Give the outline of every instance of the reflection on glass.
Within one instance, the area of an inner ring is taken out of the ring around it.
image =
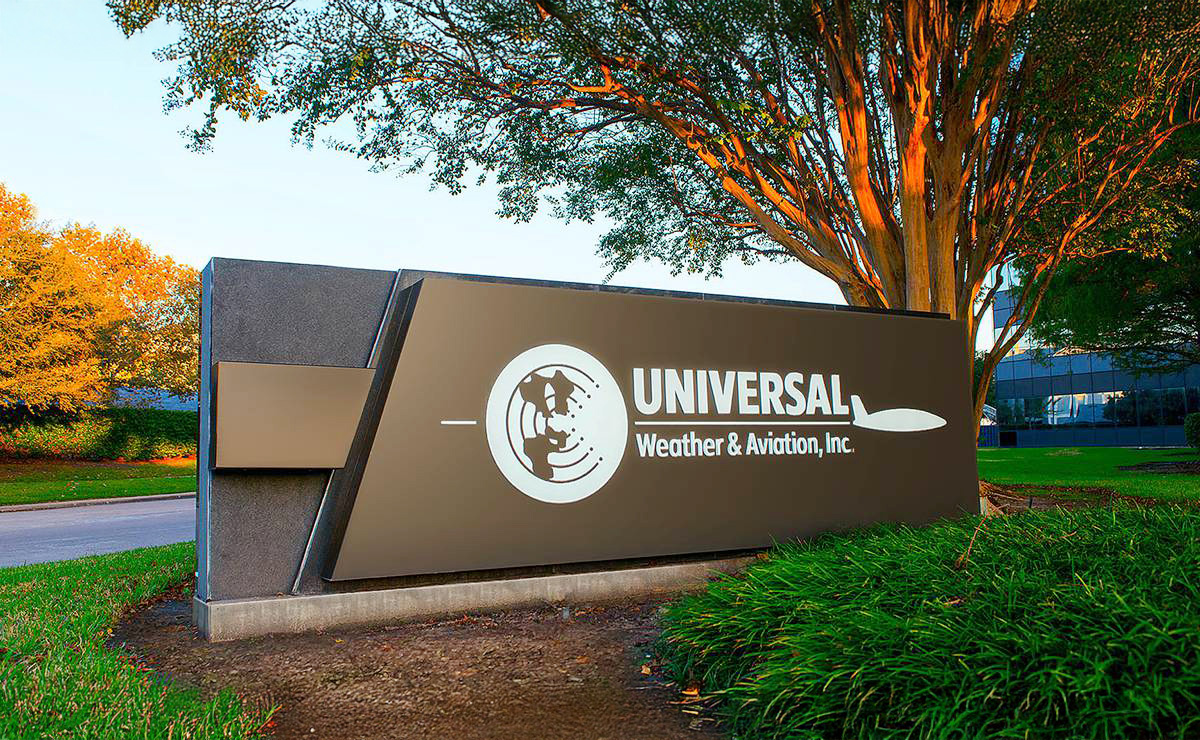
[[[1182,425],[1187,412],[1185,392],[1183,388],[1169,388],[1162,391],[1162,423],[1167,426]]]
[[[1137,402],[1137,415],[1138,423],[1142,426],[1157,426],[1161,424],[1162,397],[1162,391],[1155,389],[1135,391]]]
[[[1133,395],[1124,391],[1112,391],[1114,392],[1096,393],[1092,395],[1099,398],[1098,403],[1102,404],[1102,414],[1103,422],[1109,424],[1115,424],[1119,426],[1136,426],[1137,421],[1135,400]]]
[[[1028,423],[1031,428],[1044,428],[1048,426],[1048,414],[1052,399],[1050,396],[1034,396],[1025,399],[1025,417]]]
[[[1023,399],[1000,399],[997,403],[997,421],[1000,426],[1006,428],[1026,427],[1024,416],[1024,403]]]
[[[1105,414],[1107,401],[1114,394],[1106,392],[1099,392],[1087,394],[1087,414],[1090,421],[1096,425],[1111,425],[1114,421]]]

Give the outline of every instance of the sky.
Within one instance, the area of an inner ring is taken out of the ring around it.
[[[544,214],[525,224],[497,217],[496,192],[490,187],[471,187],[461,196],[430,188],[428,176],[369,172],[368,162],[316,145],[311,149],[291,143],[286,119],[252,124],[226,118],[210,153],[188,151],[181,130],[199,121],[198,111],[162,112],[162,80],[174,72],[173,66],[155,61],[153,51],[172,40],[171,30],[162,24],[126,40],[100,0],[0,0],[0,183],[31,198],[41,218],[56,224],[78,222],[108,231],[119,226],[175,260],[201,268],[213,256],[388,269],[407,268],[602,283],[609,271],[595,251],[603,224],[564,223]],[[832,281],[797,263],[726,264],[723,276],[674,275],[662,264],[641,262],[612,277],[613,284],[831,303],[845,303]]]

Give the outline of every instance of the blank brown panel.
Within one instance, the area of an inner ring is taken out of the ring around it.
[[[341,468],[344,464],[359,421],[373,374],[372,369],[230,362],[219,362],[216,369],[214,468]]]

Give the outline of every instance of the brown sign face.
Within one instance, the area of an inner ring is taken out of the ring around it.
[[[331,488],[336,504],[327,579],[341,580],[743,549],[884,520],[918,523],[977,510],[977,482],[964,340],[958,326],[949,320],[428,278],[399,295],[381,338],[377,366],[345,467],[335,472]]]

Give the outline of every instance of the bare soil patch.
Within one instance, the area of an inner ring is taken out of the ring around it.
[[[270,637],[215,644],[204,641],[191,626],[190,603],[176,595],[131,613],[114,632],[112,642],[166,677],[212,693],[228,685],[246,697],[280,706],[270,727],[277,738],[443,738],[455,740],[561,738],[665,740],[721,737],[711,721],[698,716],[678,687],[664,681],[649,656],[657,630],[658,601],[581,608],[568,614],[551,607],[380,628]]]
[[[999,485],[981,480],[981,492],[994,509],[1003,514],[1013,514],[1031,510],[1036,511],[1058,508],[1069,510],[1102,506],[1111,506],[1121,503],[1145,506],[1160,504],[1159,500],[1120,494],[1108,488],[1076,486],[1054,486],[1022,484]]]

